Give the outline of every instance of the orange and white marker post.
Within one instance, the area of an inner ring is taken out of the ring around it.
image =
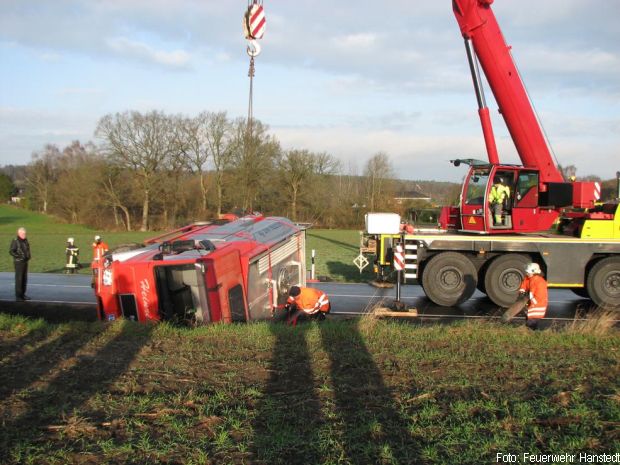
[[[402,272],[405,268],[405,262],[404,251],[403,247],[399,242],[396,246],[394,253],[394,258],[393,262],[394,268],[397,272],[396,291],[396,298],[394,303],[394,307],[398,309],[402,308],[401,297],[401,290]]]

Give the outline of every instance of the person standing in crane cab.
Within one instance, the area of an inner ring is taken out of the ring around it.
[[[325,314],[329,313],[331,309],[331,305],[326,294],[319,289],[295,286],[292,286],[289,291],[289,296],[287,302],[287,306],[289,317],[289,321],[294,327],[300,317],[305,317],[321,321],[325,319]]]
[[[506,185],[504,177],[500,176],[495,176],[493,185],[490,190],[489,199],[492,214],[493,214],[494,225],[504,225],[503,218],[503,213],[505,206],[510,198],[511,193],[510,188]]]
[[[547,283],[542,275],[542,271],[540,267],[537,263],[528,263],[525,268],[526,275],[520,287],[519,292],[520,296],[527,297],[527,304],[526,323],[527,327],[533,330],[538,329],[539,321],[545,317],[548,304],[548,292]]]

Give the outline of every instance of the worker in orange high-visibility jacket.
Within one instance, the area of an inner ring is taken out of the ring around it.
[[[526,275],[519,289],[519,293],[528,298],[526,318],[526,323],[527,327],[534,330],[538,329],[539,321],[545,317],[548,304],[548,292],[547,283],[542,275],[542,271],[540,267],[537,263],[529,263],[525,268]]]
[[[109,251],[108,245],[104,242],[102,240],[101,236],[97,235],[94,237],[94,241],[92,245],[93,251],[93,261],[98,262],[102,259],[105,254]]]
[[[299,317],[306,317],[311,319],[315,319],[320,321],[325,319],[325,315],[330,312],[331,306],[326,294],[319,289],[295,286],[292,286],[289,291],[289,296],[287,301],[287,305],[289,312],[289,322],[295,326]]]
[[[96,235],[92,244],[93,254],[93,260],[91,264],[92,276],[91,287],[95,289],[98,278],[99,266],[102,261],[104,256],[109,250],[107,243],[103,242],[100,235]]]

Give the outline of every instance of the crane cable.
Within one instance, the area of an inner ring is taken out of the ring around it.
[[[264,36],[266,21],[262,0],[248,0],[248,6],[243,18],[243,23],[244,35],[248,43],[246,50],[250,60],[248,75],[250,81],[248,107],[248,121],[247,125],[248,135],[252,134],[253,112],[253,79],[255,75],[255,59],[261,52],[261,47],[258,41]]]

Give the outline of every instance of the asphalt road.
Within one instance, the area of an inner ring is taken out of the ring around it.
[[[15,303],[14,298],[14,273],[0,272],[0,308],[30,315],[48,317],[53,320],[74,318],[90,320],[96,318],[96,300],[90,285],[90,277],[86,275],[73,275],[34,273],[29,274],[28,294],[33,300],[23,303]],[[426,298],[420,286],[410,285],[402,287],[401,298],[408,308],[415,308],[422,319],[436,319],[445,320],[498,318],[502,310],[489,301],[484,294],[478,292],[468,301],[460,306],[447,308],[436,306]],[[336,315],[358,315],[366,313],[376,305],[388,306],[394,301],[395,289],[375,288],[366,284],[316,283],[312,285],[322,289],[329,297],[332,304],[332,313]],[[592,302],[574,295],[571,291],[550,289],[550,307],[547,313],[547,320],[572,320],[578,312],[590,310],[593,306]]]

